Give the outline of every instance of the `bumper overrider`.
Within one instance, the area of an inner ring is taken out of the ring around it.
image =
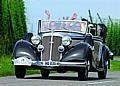
[[[17,66],[32,66],[45,67],[56,67],[63,66],[66,67],[64,66],[68,67],[66,66],[71,67],[86,67],[87,66],[87,62],[67,62],[53,61],[32,61],[32,60],[25,57],[19,57],[21,58],[14,59],[12,60],[14,65]]]

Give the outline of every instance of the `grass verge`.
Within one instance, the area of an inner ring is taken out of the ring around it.
[[[120,71],[120,61],[111,61],[111,69],[110,67],[109,71]]]
[[[12,62],[10,56],[4,56],[0,57],[0,76],[4,76],[13,75],[14,73]]]
[[[114,56],[114,60],[112,61],[111,62],[111,67],[109,71],[120,71],[120,56]]]

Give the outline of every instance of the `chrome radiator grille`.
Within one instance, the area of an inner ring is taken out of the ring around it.
[[[58,47],[61,45],[62,41],[62,37],[56,36],[51,37],[53,36],[45,36],[44,38],[43,36],[42,43],[44,47],[44,51],[42,56],[42,60],[45,61],[46,61],[50,60],[50,56],[51,58],[52,61],[59,61],[60,55],[60,53],[58,51]]]

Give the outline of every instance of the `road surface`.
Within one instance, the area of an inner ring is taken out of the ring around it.
[[[77,78],[77,73],[66,73],[62,74],[58,73],[54,73],[50,74],[50,78],[46,79],[41,78],[41,75],[37,74],[38,75],[30,75],[25,77],[25,79],[18,79],[14,77],[16,76],[1,77],[0,80],[0,86],[120,86],[120,72],[109,72],[107,76],[107,79],[98,79],[97,77],[97,73],[89,73],[89,77],[87,81],[79,81]]]

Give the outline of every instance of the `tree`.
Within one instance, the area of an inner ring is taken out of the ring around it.
[[[25,9],[23,0],[1,0],[0,3],[0,22],[1,20],[0,24],[1,28],[0,29],[1,34],[0,41],[0,54],[11,54],[13,47],[13,46],[17,40],[21,39],[25,34],[27,30],[26,25],[25,16],[24,12],[25,14]]]

